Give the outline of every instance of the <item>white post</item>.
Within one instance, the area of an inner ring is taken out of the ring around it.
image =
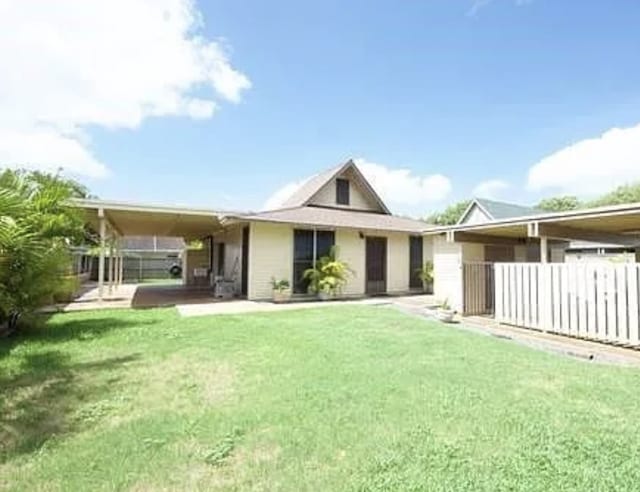
[[[540,239],[540,262],[544,264],[548,263],[548,238],[545,236],[541,236]]]
[[[108,271],[109,279],[108,277],[109,283],[109,291],[110,295],[113,291],[114,283],[114,252],[113,241],[111,241],[109,247],[109,273]]]
[[[98,293],[99,301],[102,302],[104,293],[105,255],[105,244],[106,226],[103,209],[99,209],[99,223],[100,245],[99,255],[98,276]]]
[[[119,274],[119,285],[123,285],[122,284],[124,280],[124,255],[122,249],[120,249]]]

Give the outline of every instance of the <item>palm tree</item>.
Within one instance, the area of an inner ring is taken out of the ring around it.
[[[68,246],[83,240],[84,222],[78,212],[68,206],[68,201],[76,192],[70,181],[57,176],[8,170],[0,174],[0,331],[16,332],[20,318],[48,301],[56,290],[61,276],[65,273],[69,263]]]

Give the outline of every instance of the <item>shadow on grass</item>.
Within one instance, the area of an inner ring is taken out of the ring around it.
[[[129,320],[118,317],[107,316],[98,318],[78,319],[72,319],[59,322],[52,322],[50,316],[40,316],[33,321],[31,326],[24,327],[16,334],[10,337],[0,338],[0,359],[10,354],[13,349],[20,344],[32,342],[61,343],[73,340],[90,340],[101,337],[112,331],[155,324],[161,320]]]
[[[0,464],[8,461],[21,454],[33,452],[40,448],[53,437],[59,437],[72,432],[87,423],[74,417],[79,407],[88,401],[96,401],[110,393],[113,384],[119,377],[118,373],[127,363],[134,362],[140,358],[139,354],[108,358],[86,363],[72,363],[66,355],[59,351],[50,350],[42,352],[25,355],[21,362],[19,374],[12,377],[0,377],[0,387],[3,391],[0,395]],[[99,376],[102,371],[108,372],[108,378]]]

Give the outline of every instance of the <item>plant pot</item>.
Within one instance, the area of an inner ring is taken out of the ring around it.
[[[319,300],[324,301],[330,300],[333,296],[331,293],[322,291],[317,294]]]
[[[437,308],[436,313],[436,318],[443,322],[448,323],[449,323],[453,322],[456,312],[452,310],[448,309]]]
[[[285,303],[290,301],[291,297],[291,289],[274,289],[272,292],[273,302],[278,303]]]

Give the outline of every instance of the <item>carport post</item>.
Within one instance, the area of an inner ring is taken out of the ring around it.
[[[540,262],[544,264],[548,263],[548,238],[545,236],[541,236],[540,239]]]
[[[104,212],[101,207],[98,212],[99,222],[100,245],[99,254],[98,277],[98,297],[101,303],[103,299],[104,289],[105,249],[105,245],[106,225],[104,216]]]
[[[119,285],[122,285],[124,278],[123,279],[124,269],[124,256],[123,251],[121,246],[120,245],[119,254],[120,252],[119,269],[119,273],[118,277],[119,281]]]
[[[113,239],[111,239],[109,247],[109,270],[108,274],[109,286],[109,294],[113,293],[114,277],[114,254]]]

